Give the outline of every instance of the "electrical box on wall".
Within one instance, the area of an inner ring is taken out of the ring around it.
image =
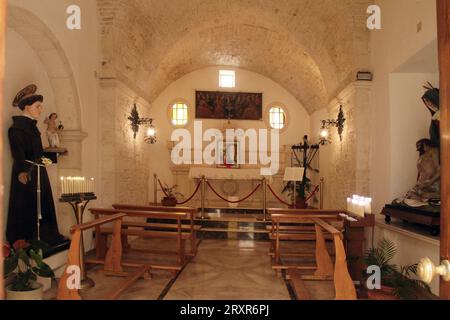
[[[364,81],[372,81],[373,79],[373,74],[371,72],[365,71],[361,71],[357,73],[357,80]]]

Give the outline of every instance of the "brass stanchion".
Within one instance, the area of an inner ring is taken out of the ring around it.
[[[154,176],[154,204],[157,205],[158,203],[157,193],[158,191],[158,178],[157,174],[152,175]]]
[[[205,217],[205,206],[206,188],[206,181],[207,181],[205,176],[203,175],[201,179],[202,183],[201,190],[201,219],[204,220],[209,218]]]
[[[324,198],[323,200],[324,192],[324,178],[321,178],[320,181],[320,210],[323,210],[323,202]]]
[[[266,217],[267,211],[267,181],[265,177],[263,177],[262,181],[263,203],[263,221],[265,222],[267,221]]]

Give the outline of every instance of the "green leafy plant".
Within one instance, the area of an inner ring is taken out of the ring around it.
[[[311,180],[309,178],[305,177],[304,181],[300,182],[296,182],[295,185],[296,197],[300,199],[305,199],[307,198],[309,193],[311,192],[312,186]],[[288,182],[287,182],[282,191],[282,193],[284,193],[288,192],[288,196],[292,198],[292,191],[294,183],[294,182],[290,181]]]
[[[179,185],[168,186],[165,182],[164,185],[162,188],[164,193],[167,198],[175,199],[178,197],[184,198],[184,195],[176,191],[175,191],[178,186]]]
[[[48,249],[48,245],[41,241],[36,240],[29,243],[24,240],[17,240],[12,247],[7,244],[3,246],[4,264],[4,269],[5,277],[12,275],[16,275],[11,286],[11,290],[20,292],[25,291],[30,291],[34,290],[38,276],[46,278],[54,278],[55,276],[53,271],[47,264],[43,262],[42,250]]]
[[[417,264],[402,266],[398,266],[391,263],[397,252],[397,248],[393,242],[384,238],[378,242],[377,247],[367,250],[363,261],[366,266],[379,266],[381,273],[381,284],[386,287],[391,287],[394,294],[397,298],[409,300],[417,298],[416,293],[420,290],[426,290],[427,292],[431,292],[430,287],[422,281],[413,278],[417,272]],[[363,271],[363,278],[368,276]]]

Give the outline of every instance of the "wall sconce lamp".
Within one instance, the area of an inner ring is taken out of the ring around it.
[[[156,130],[153,125],[153,119],[151,118],[140,118],[139,113],[138,113],[136,104],[134,104],[133,109],[132,109],[129,117],[127,118],[130,120],[131,124],[131,128],[134,134],[133,136],[135,140],[137,135],[137,134],[141,125],[146,125],[148,126],[144,140],[147,143],[152,144],[156,143]]]
[[[329,128],[333,126],[337,127],[341,143],[342,141],[342,136],[344,128],[344,124],[346,120],[343,112],[343,108],[341,104],[338,116],[336,120],[321,120],[322,124],[322,126],[320,134],[320,144],[324,145],[327,144],[331,143],[330,137]]]

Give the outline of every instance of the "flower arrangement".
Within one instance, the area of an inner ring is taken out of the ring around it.
[[[45,157],[41,157],[41,159],[40,159],[42,164],[45,166],[51,165],[53,163],[51,159]]]
[[[162,204],[166,206],[176,206],[177,202],[177,196],[181,197],[185,197],[182,194],[174,190],[179,186],[175,185],[174,185],[170,187],[165,183],[164,182],[164,186],[161,186],[165,196],[162,200]]]
[[[37,281],[37,277],[52,278],[55,276],[53,271],[47,264],[43,262],[42,250],[48,249],[48,245],[41,241],[36,240],[29,243],[24,240],[17,240],[12,247],[8,244],[3,246],[4,268],[5,277],[15,274],[15,278],[10,288],[11,291],[22,292],[36,290]]]

